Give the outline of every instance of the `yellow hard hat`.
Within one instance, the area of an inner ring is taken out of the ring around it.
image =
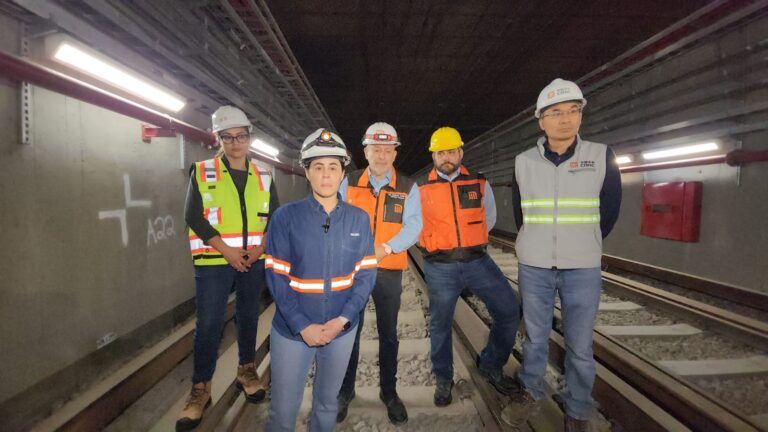
[[[429,151],[434,152],[456,149],[460,147],[464,144],[459,133],[455,128],[449,127],[441,127],[434,132],[431,137]]]

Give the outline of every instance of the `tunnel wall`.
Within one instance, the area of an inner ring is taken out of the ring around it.
[[[645,59],[637,66],[585,88],[588,101],[581,130],[582,138],[610,144],[617,154],[717,138],[724,149],[768,150],[768,69],[766,59],[768,48],[768,17],[756,15],[732,21],[714,30],[705,29],[687,44],[670,48],[656,58]],[[718,165],[627,174],[622,175],[624,197],[620,219],[604,246],[606,253],[768,293],[768,229],[765,222],[768,211],[768,163],[757,163],[737,168]],[[464,162],[468,167],[484,171],[493,183],[499,211],[498,228],[516,232],[512,211],[510,183],[514,170],[514,156],[535,144],[540,131],[530,110],[467,145]],[[703,181],[703,203],[700,240],[694,244],[640,236],[641,191],[644,184],[668,181]],[[563,71],[562,78],[575,79]]]
[[[211,158],[214,152],[194,142],[181,143],[179,138],[157,138],[148,143],[141,141],[141,121],[38,87],[33,87],[33,144],[22,144],[19,131],[20,84],[0,75],[0,129],[0,150],[4,167],[0,173],[3,238],[6,246],[0,250],[0,259],[3,263],[0,314],[0,418],[12,425],[12,418],[31,418],[44,412],[24,413],[45,407],[58,398],[66,398],[168,333],[194,314],[194,282],[183,212],[190,165],[196,160]],[[279,197],[284,204],[308,193],[305,178],[273,170]],[[18,54],[18,23],[0,14],[0,49]],[[211,122],[206,114],[194,111],[185,114],[184,120],[204,128]],[[98,350],[96,346],[111,338],[115,340]]]

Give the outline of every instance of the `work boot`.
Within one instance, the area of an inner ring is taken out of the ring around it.
[[[266,386],[257,374],[255,362],[248,363],[238,366],[237,377],[237,388],[243,391],[248,402],[257,403],[265,400],[266,392]]]
[[[517,380],[504,374],[502,370],[491,371],[481,367],[480,364],[480,357],[479,354],[476,358],[476,364],[479,374],[487,380],[496,390],[498,392],[504,395],[509,396],[515,392],[520,390],[521,387]]]
[[[391,423],[395,425],[402,425],[408,422],[408,418],[407,411],[402,401],[396,393],[390,398],[385,398],[383,392],[380,392],[380,398],[387,408],[388,417]]]
[[[211,403],[211,381],[204,383],[198,383],[193,385],[185,405],[176,423],[176,432],[182,432],[191,431],[199,425],[202,419],[204,411]]]
[[[518,427],[527,421],[536,411],[538,407],[537,401],[521,386],[517,391],[513,392],[510,396],[510,404],[503,409],[500,416],[502,421],[506,424],[512,427]]]
[[[452,396],[453,380],[448,382],[438,382],[434,392],[434,396],[433,400],[435,405],[439,407],[443,407],[449,405],[452,401]]]
[[[589,432],[589,421],[577,419],[566,414],[564,421],[564,428],[565,432]]]
[[[348,396],[344,395],[340,393],[337,398],[338,404],[338,409],[336,421],[339,423],[343,422],[347,415],[348,411],[349,405],[356,395],[354,389],[353,389],[352,393]]]

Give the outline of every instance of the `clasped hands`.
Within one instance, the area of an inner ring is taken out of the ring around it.
[[[344,318],[338,317],[328,321],[324,324],[311,324],[302,330],[300,334],[306,344],[311,347],[323,346],[329,343],[339,335],[343,329],[346,322]]]

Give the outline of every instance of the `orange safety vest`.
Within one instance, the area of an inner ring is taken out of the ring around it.
[[[411,179],[393,169],[390,183],[381,188],[377,195],[369,180],[369,170],[366,168],[352,172],[348,176],[348,187],[346,195],[346,201],[364,210],[369,216],[375,245],[378,246],[387,242],[397,235],[402,227],[405,202],[413,183]],[[407,258],[406,251],[388,255],[378,263],[378,268],[393,270],[404,270],[407,266]]]
[[[417,182],[422,206],[423,227],[419,239],[419,247],[426,252],[425,258],[435,258],[448,261],[469,260],[483,253],[488,242],[488,233],[486,215],[484,205],[485,177],[481,174],[470,174],[466,167],[460,166],[460,175],[450,182],[438,176],[434,167],[428,175]]]

